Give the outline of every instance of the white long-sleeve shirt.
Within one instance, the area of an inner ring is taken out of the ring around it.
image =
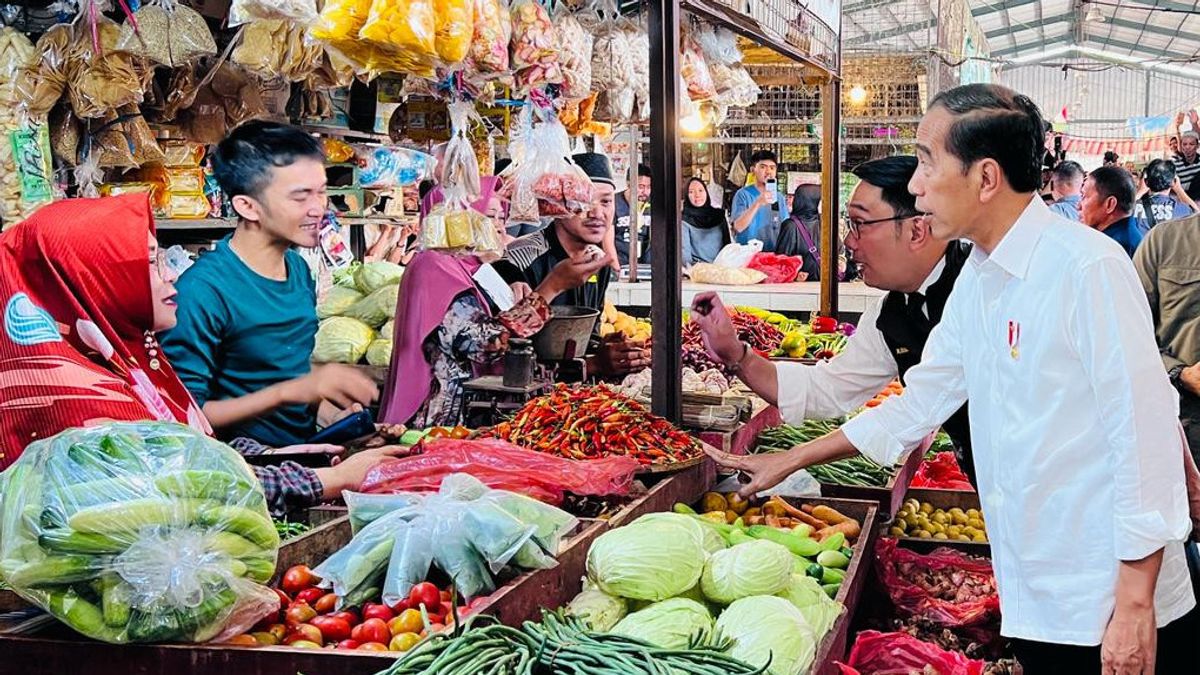
[[[1135,561],[1165,548],[1155,599],[1156,617],[1160,627],[1186,614],[1195,604],[1182,546],[1190,530],[1177,397],[1162,368],[1145,297],[1127,254],[1109,237],[1055,215],[1036,197],[989,257],[977,247],[957,281],[938,326],[932,332],[920,363],[906,373],[906,393],[852,419],[842,429],[855,448],[887,466],[953,413],[969,396],[971,433],[981,501],[987,521],[1001,604],[1003,636],[1083,646],[1099,644],[1114,607],[1119,561]]]
[[[784,362],[777,363],[777,401],[784,421],[798,425],[807,419],[824,419],[842,416],[859,408],[899,376],[897,363],[876,324],[887,295],[865,310],[853,335],[848,338],[844,350],[832,359],[813,365]],[[945,259],[941,258],[918,290],[922,294],[940,278],[945,268]],[[924,305],[923,310],[928,317],[928,306]]]

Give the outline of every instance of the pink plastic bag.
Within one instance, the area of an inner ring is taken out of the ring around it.
[[[371,493],[413,491],[436,491],[444,476],[458,472],[471,474],[490,487],[521,493],[551,504],[561,503],[564,493],[599,496],[628,494],[634,474],[641,465],[630,457],[615,457],[584,461],[559,458],[521,448],[500,439],[461,440],[444,438],[424,442],[422,454],[381,463],[369,472],[360,491]]]
[[[957,627],[983,624],[999,617],[999,600],[990,561],[972,557],[958,551],[943,547],[924,555],[899,547],[896,539],[883,538],[876,544],[876,569],[879,580],[898,611],[906,615],[922,618],[947,627]],[[941,597],[911,580],[916,576],[927,572],[934,572],[936,577],[949,575],[953,577],[946,592],[961,595],[961,600]],[[970,589],[980,589],[982,593],[970,594]]]
[[[747,268],[760,271],[767,275],[766,283],[791,283],[795,280],[802,267],[802,260],[798,257],[760,252],[754,255]]]
[[[882,633],[875,631],[860,632],[847,660],[848,664],[838,664],[842,675],[907,675],[911,673],[924,673],[927,666],[932,667],[938,675],[981,675],[986,665],[984,661],[970,659],[957,652],[947,651],[902,632]]]
[[[942,452],[936,454],[933,459],[924,460],[918,469],[910,484],[911,488],[928,488],[969,491],[974,492],[974,488],[959,466],[954,454],[950,452]]]

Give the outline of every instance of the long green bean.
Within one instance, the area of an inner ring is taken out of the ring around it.
[[[885,487],[895,474],[894,468],[883,467],[868,458],[860,456],[810,467],[806,470],[821,483],[865,487]],[[751,453],[758,454],[786,451],[795,446],[810,442],[836,430],[846,421],[843,417],[825,420],[807,420],[798,426],[785,424],[762,431]]]

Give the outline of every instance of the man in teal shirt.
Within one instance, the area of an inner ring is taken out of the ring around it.
[[[739,244],[746,244],[755,239],[762,242],[764,251],[772,253],[775,249],[782,220],[778,196],[772,197],[767,188],[767,181],[775,179],[777,170],[777,162],[775,154],[768,150],[758,150],[751,155],[751,169],[755,178],[755,184],[744,187],[735,194],[732,207],[734,238]]]
[[[310,361],[317,327],[315,287],[307,264],[292,247],[316,247],[326,207],[326,180],[323,154],[317,140],[297,128],[272,122],[254,121],[241,126],[220,143],[213,158],[214,174],[238,215],[237,229],[196,262],[178,281],[178,325],[162,338],[163,350],[221,438],[246,437],[275,448],[302,444],[316,432],[316,407],[326,401],[342,409],[371,404],[379,395],[374,382],[351,367],[327,365],[313,370]]]

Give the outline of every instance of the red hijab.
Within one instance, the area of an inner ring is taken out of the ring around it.
[[[130,195],[110,198],[65,200],[48,205],[0,236],[0,410],[0,470],[13,463],[29,443],[58,433],[67,428],[114,420],[130,421],[147,420],[178,421],[209,433],[209,426],[176,374],[160,352],[155,365],[148,352],[158,344],[148,339],[153,322],[148,239],[155,229],[147,195]]]

